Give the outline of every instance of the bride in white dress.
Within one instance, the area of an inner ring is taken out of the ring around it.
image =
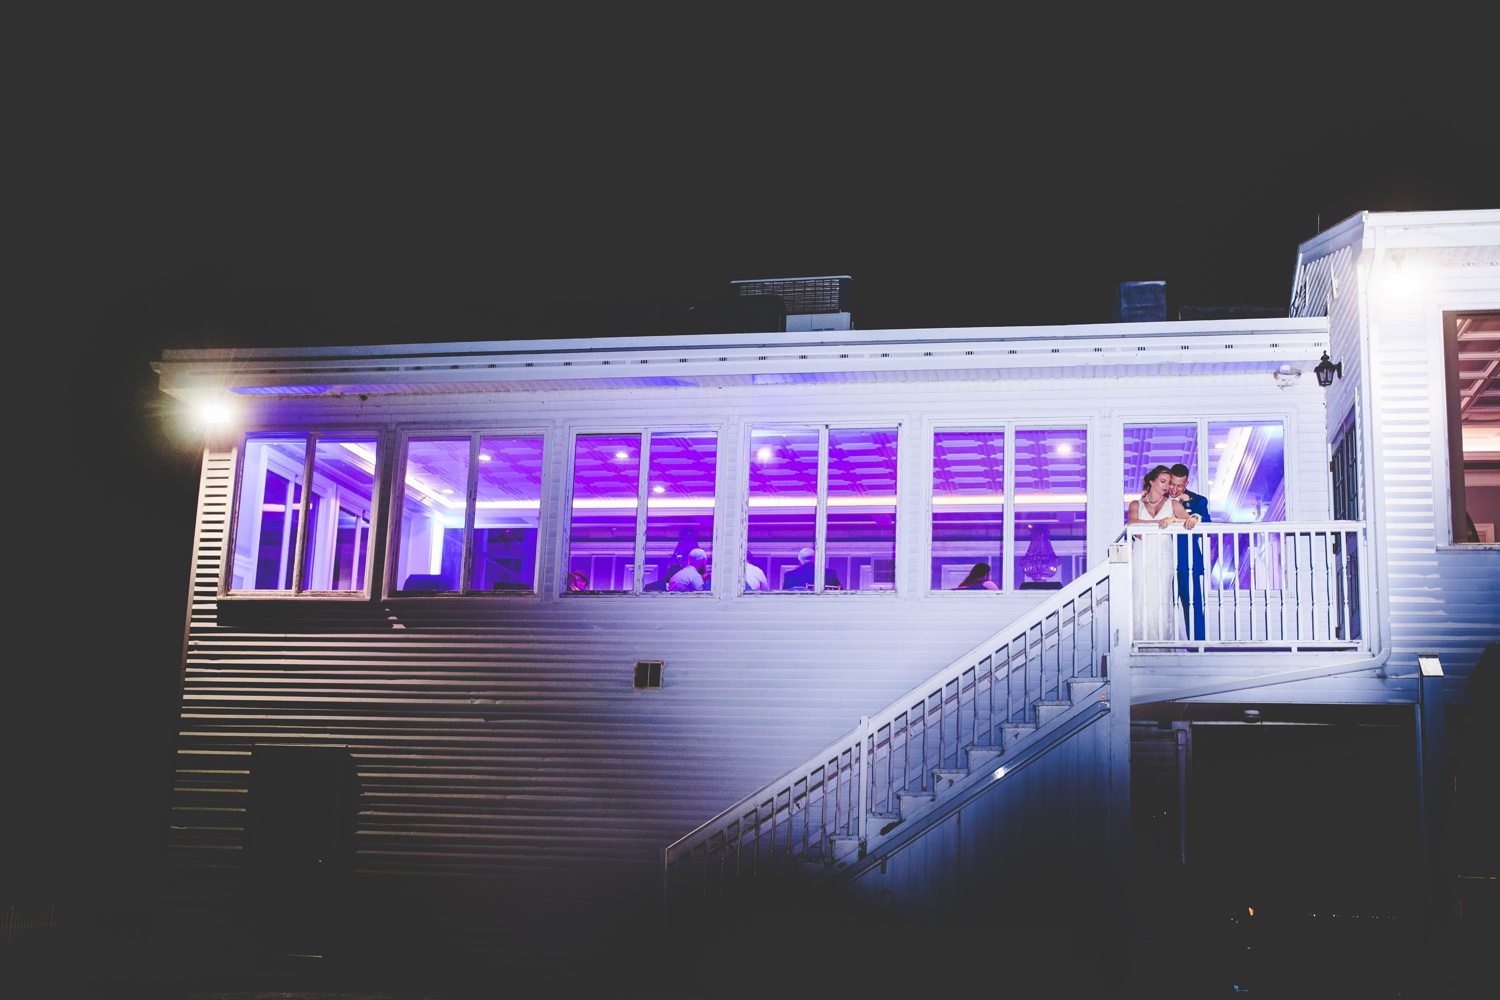
[[[1141,498],[1130,502],[1127,519],[1129,526],[1153,524],[1153,529],[1136,530],[1131,527],[1133,591],[1132,595],[1133,635],[1134,640],[1170,641],[1177,638],[1177,616],[1173,615],[1172,594],[1176,586],[1176,533],[1195,527],[1199,520],[1195,515],[1190,515],[1179,501],[1169,497],[1171,475],[1168,466],[1158,465],[1145,475]]]

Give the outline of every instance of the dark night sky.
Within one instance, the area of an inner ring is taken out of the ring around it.
[[[921,21],[735,9],[717,22],[566,11],[468,18],[453,11],[251,7],[49,14],[52,24],[14,23],[21,83],[11,94],[7,240],[23,261],[12,273],[14,376],[33,435],[12,437],[56,504],[17,550],[30,579],[16,621],[61,620],[13,663],[24,712],[8,726],[19,841],[5,883],[45,897],[116,879],[161,843],[196,477],[192,448],[164,431],[149,362],[167,347],[443,341],[610,333],[606,319],[617,307],[702,301],[736,278],[851,274],[859,328],[1106,322],[1120,280],[1166,279],[1170,305],[1286,305],[1297,242],[1358,211],[1500,207],[1494,159],[1493,82],[1477,76],[1491,61],[1454,32],[1430,68],[1366,43],[1299,24],[1212,34],[1124,15],[1112,23],[935,14]]]

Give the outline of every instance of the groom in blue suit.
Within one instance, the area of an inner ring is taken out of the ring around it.
[[[1191,639],[1201,641],[1206,637],[1203,594],[1204,576],[1203,542],[1199,539],[1185,534],[1178,538],[1177,569],[1178,592],[1184,614],[1186,633]],[[1202,523],[1210,521],[1207,498],[1186,489],[1189,471],[1185,464],[1178,463],[1170,468],[1169,495],[1182,504],[1189,514],[1197,515]]]

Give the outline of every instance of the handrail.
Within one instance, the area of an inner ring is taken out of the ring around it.
[[[663,891],[669,905],[677,891],[720,892],[730,881],[756,880],[801,859],[830,865],[839,850],[860,851],[869,838],[870,819],[893,816],[899,793],[925,790],[933,770],[962,766],[967,747],[999,747],[1001,725],[1035,724],[1035,703],[1065,699],[1068,679],[1103,677],[1109,641],[1110,563],[1104,560],[999,631],[799,765],[662,849]]]
[[[1179,586],[1171,589],[1171,620],[1184,628],[1165,636],[1139,632],[1132,639],[1135,650],[1216,651],[1283,649],[1298,651],[1368,648],[1362,623],[1369,593],[1365,522],[1351,520],[1202,523],[1190,532],[1126,528],[1125,537],[1138,536],[1147,544],[1174,546],[1165,556],[1174,563],[1187,551],[1181,540],[1194,539],[1202,557],[1195,590],[1189,575],[1188,592],[1201,612],[1203,635],[1188,637]]]

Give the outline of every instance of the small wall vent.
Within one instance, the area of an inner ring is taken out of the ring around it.
[[[633,681],[633,687],[637,690],[645,690],[658,689],[662,687],[662,680],[664,661],[637,661],[634,666]]]

